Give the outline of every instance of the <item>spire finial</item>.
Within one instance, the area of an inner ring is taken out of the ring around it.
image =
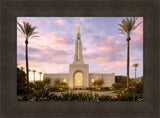
[[[80,25],[78,27],[78,32],[79,34]]]

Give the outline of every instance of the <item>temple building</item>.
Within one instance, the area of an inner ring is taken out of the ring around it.
[[[87,88],[91,87],[92,83],[96,80],[103,79],[104,83],[102,86],[103,87],[111,87],[115,82],[115,74],[113,73],[108,74],[104,73],[89,73],[89,65],[84,63],[82,51],[82,47],[81,36],[79,31],[79,27],[78,26],[78,31],[75,44],[75,51],[74,60],[72,64],[69,64],[69,73],[44,73],[44,78],[48,77],[49,79],[50,77],[51,81],[50,85],[53,86],[54,86],[54,83],[55,79],[60,79],[61,82],[66,82],[69,88]]]

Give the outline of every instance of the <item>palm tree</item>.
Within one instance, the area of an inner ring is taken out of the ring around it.
[[[29,69],[28,71],[30,72],[33,71]]]
[[[31,74],[29,73],[33,71],[30,69],[28,69],[28,76]],[[30,83],[29,84],[30,86]]]
[[[39,37],[36,35],[38,32],[35,32],[36,27],[32,27],[31,24],[27,23],[28,22],[23,22],[23,25],[22,25],[18,22],[17,21],[18,27],[17,28],[24,37],[25,39],[25,43],[26,45],[25,50],[26,54],[25,52],[26,56],[25,55],[26,60],[26,73],[27,77],[26,75],[27,79],[27,92],[29,95],[29,74],[28,59],[28,42],[29,38]]]
[[[117,30],[119,30],[121,34],[126,34],[127,36],[127,40],[126,38],[127,44],[127,91],[129,88],[129,59],[130,61],[129,54],[129,48],[130,44],[129,44],[131,39],[130,35],[132,31],[136,29],[142,22],[141,22],[136,25],[135,25],[137,18],[133,17],[134,18],[126,18],[122,20],[121,24],[119,24],[120,28]]]
[[[39,72],[40,76],[40,82],[41,80],[41,76],[42,72]]]
[[[136,63],[132,65],[135,67],[135,80],[136,78],[136,73],[138,65],[138,63]]]
[[[35,82],[35,74],[36,70],[33,70],[34,80],[34,84]]]

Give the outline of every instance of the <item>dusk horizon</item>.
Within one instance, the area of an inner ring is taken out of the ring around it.
[[[89,64],[89,73],[115,73],[115,75],[119,75],[126,76],[127,54],[127,45],[126,36],[119,34],[118,27],[119,29],[119,25],[124,17],[18,17],[16,21],[20,23],[25,22],[29,22],[31,25],[36,27],[36,32],[38,32],[39,37],[29,39],[28,49],[29,49],[28,55],[29,63],[29,70],[37,70],[36,76],[36,80],[39,80],[39,72],[46,73],[69,73],[69,64],[72,64],[74,60],[76,36],[78,31],[78,26],[80,26],[80,31],[82,43],[83,50],[82,51],[85,64]],[[132,64],[138,63],[137,72],[137,78],[143,76],[143,23],[136,28],[131,35],[130,48],[130,78],[135,78],[135,69]],[[17,29],[17,63],[18,67],[25,67],[25,39]],[[143,21],[143,17],[137,17],[137,23]],[[33,81],[33,74],[32,71],[29,75],[30,81]]]

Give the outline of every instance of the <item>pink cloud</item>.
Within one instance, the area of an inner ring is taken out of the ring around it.
[[[65,67],[69,67],[67,65],[70,63],[72,63],[74,54],[73,55],[74,49],[74,45],[71,36],[64,32],[53,32],[51,33],[45,33],[40,37],[32,39],[29,40],[29,46],[28,44],[29,51],[29,55],[28,53],[29,58],[29,62],[30,68],[32,68],[38,71],[43,71],[40,69],[44,69],[43,72],[59,72],[63,70],[64,72]],[[24,41],[22,37],[18,37],[17,40],[18,40],[17,49],[17,60],[19,65],[25,67],[25,45]],[[49,63],[52,66],[49,68],[45,65]],[[54,66],[53,65],[57,65],[56,67]]]
[[[124,44],[118,43],[115,42],[117,41],[114,36],[109,36],[107,37],[102,41],[99,43],[96,49],[92,48],[93,49],[95,50],[93,51],[85,51],[86,60],[88,60],[98,64],[104,64],[109,62],[121,60],[123,58],[121,57],[120,56],[121,51],[125,50],[124,49]]]
[[[59,25],[63,25],[68,21],[64,20],[60,19],[62,18],[57,18],[57,20],[53,21]]]
[[[84,18],[80,18],[80,21],[83,22],[86,20]]]
[[[115,62],[114,64],[110,64],[106,67],[102,69],[105,71],[109,71],[118,70],[122,70],[122,69],[126,63],[127,62],[122,61],[120,62]]]
[[[73,43],[72,37],[68,34],[64,32],[53,32],[49,33],[45,33],[41,36],[37,38],[31,39],[29,39],[29,45],[27,46],[39,49],[51,48],[60,49],[66,48],[64,49],[72,50],[73,46],[74,46]],[[19,36],[18,39],[18,45],[23,45],[21,44],[25,45],[24,42],[23,37],[22,40]]]
[[[85,63],[91,64],[90,68],[95,69],[97,71],[102,71],[102,68],[105,68],[104,71],[109,71],[113,72],[116,68],[120,71],[121,64],[112,62],[122,62],[123,66],[126,64],[126,52],[127,44],[125,38],[112,34],[108,35],[110,33],[103,29],[100,33],[97,25],[97,27],[93,24],[92,20],[87,21],[87,19],[83,18],[78,18],[74,21],[70,22],[65,20],[61,18],[56,18],[45,20],[39,20],[34,18],[25,20],[31,22],[34,26],[38,26],[38,30],[40,37],[29,40],[29,62],[31,67],[37,69],[44,68],[43,72],[64,72],[66,69],[68,72],[68,64],[73,62],[75,45],[74,43],[76,38],[77,26],[76,28],[75,24],[79,25],[81,23],[80,30],[82,38],[83,50],[83,55]],[[136,62],[140,63],[143,62],[143,25],[140,25],[133,33],[130,44],[131,46],[130,50],[131,52],[131,65]],[[18,63],[25,65],[25,45],[23,37],[18,33],[17,45],[18,47],[22,46],[23,48],[18,49],[17,53],[19,53],[17,57]],[[66,27],[62,31],[61,28],[58,24],[62,26],[66,24],[67,23]],[[75,28],[75,31],[70,30]],[[39,61],[39,63],[36,62]]]

